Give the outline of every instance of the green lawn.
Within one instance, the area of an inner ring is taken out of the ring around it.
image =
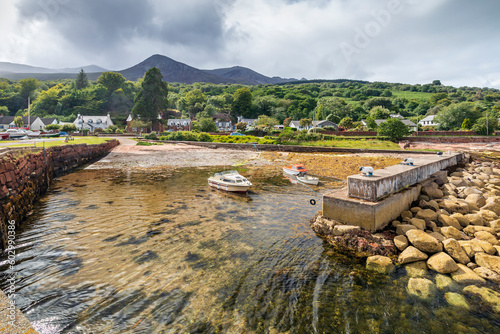
[[[88,137],[74,137],[74,140],[71,140],[67,143],[64,142],[64,137],[56,141],[49,141],[44,143],[40,142],[36,143],[30,140],[24,141],[14,141],[10,144],[5,146],[0,147],[43,147],[47,148],[49,147],[70,145],[77,144],[85,144],[89,145],[94,144],[100,144],[105,142],[111,140],[110,138]]]
[[[393,97],[405,98],[409,100],[429,101],[430,98],[433,93],[418,92],[408,91],[392,91]]]

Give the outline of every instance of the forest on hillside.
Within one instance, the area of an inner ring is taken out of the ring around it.
[[[428,115],[436,115],[441,130],[472,129],[480,131],[486,127],[486,116],[490,121],[488,125],[492,131],[497,127],[497,120],[500,115],[500,90],[489,88],[443,86],[439,80],[424,85],[346,80],[318,80],[271,85],[245,86],[241,85],[201,83],[191,84],[168,84],[168,100],[164,114],[170,118],[200,118],[227,112],[236,122],[236,117],[255,118],[265,115],[282,125],[285,120],[313,119],[318,120],[328,119],[336,123],[343,121],[345,128],[361,128],[360,119],[383,119],[397,113],[415,122]],[[82,69],[76,80],[40,81],[33,79],[14,81],[0,78],[0,115],[26,115],[28,106],[28,97],[31,98],[31,115],[43,117],[54,117],[61,121],[73,121],[78,113],[88,115],[103,115],[110,113],[116,124],[122,125],[134,106],[136,97],[141,90],[143,78],[135,82],[128,81],[119,73],[105,72],[95,81],[89,81]]]

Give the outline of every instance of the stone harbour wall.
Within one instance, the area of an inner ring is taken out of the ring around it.
[[[0,151],[0,249],[6,249],[8,237],[8,229],[9,221],[15,221],[16,228],[33,209],[35,203],[48,188],[52,179],[63,174],[71,171],[75,168],[92,160],[101,157],[109,152],[114,147],[120,144],[118,140],[111,140],[103,144],[89,145],[83,144],[52,147],[45,150],[38,148],[8,149]]]

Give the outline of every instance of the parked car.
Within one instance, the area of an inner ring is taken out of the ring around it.
[[[233,132],[229,134],[232,136],[246,136],[244,134],[236,132]]]

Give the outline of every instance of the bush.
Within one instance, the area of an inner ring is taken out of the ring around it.
[[[337,130],[336,127],[332,126],[325,126],[323,129],[327,131],[335,131]]]
[[[61,131],[69,133],[78,131],[76,125],[72,124],[64,124],[60,129]]]
[[[391,118],[384,122],[379,125],[378,130],[378,136],[385,136],[390,138],[390,140],[396,142],[409,135],[411,131],[399,118],[395,117],[396,118]]]
[[[50,124],[46,126],[45,129],[49,131],[52,130],[59,130],[61,126],[57,124]]]
[[[104,129],[100,128],[98,128],[94,130],[94,133],[103,133],[104,131]]]
[[[158,138],[155,132],[153,132],[149,134],[144,136],[145,139],[155,140],[159,139]]]
[[[210,142],[212,141],[212,137],[207,133],[206,133],[202,132],[204,133],[199,133],[198,136],[198,141],[203,142]]]

